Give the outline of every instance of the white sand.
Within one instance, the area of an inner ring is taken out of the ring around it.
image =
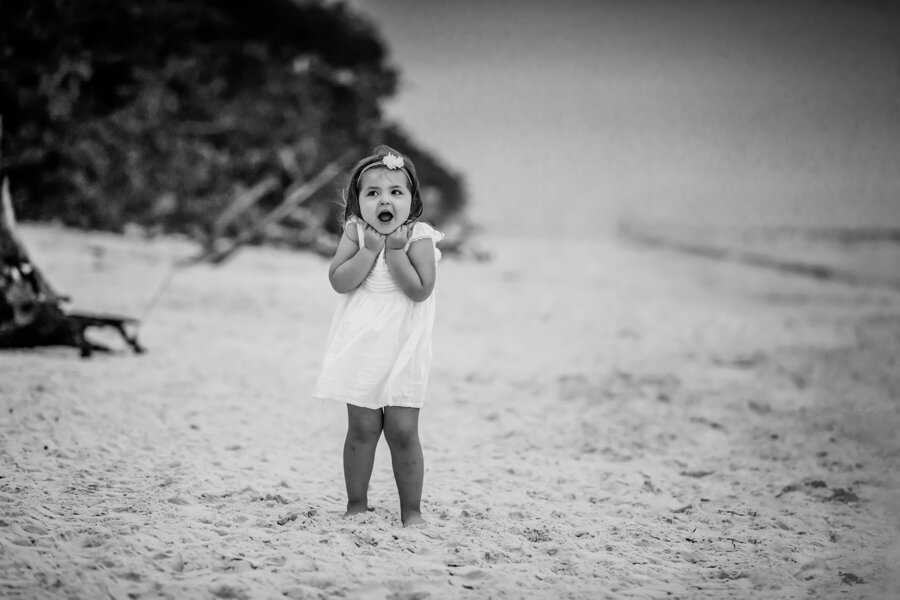
[[[250,249],[222,268],[199,266],[180,271],[141,331],[150,353],[137,357],[126,351],[85,361],[71,347],[0,353],[0,596],[16,598],[530,598],[894,598],[900,591],[896,570],[900,553],[900,293],[816,282],[755,269],[639,250],[611,241],[547,244],[498,239],[491,264],[444,261],[439,268],[435,366],[421,429],[427,464],[424,503],[427,528],[401,529],[387,447],[381,444],[371,487],[372,514],[343,520],[343,408],[308,401],[335,299],[326,281],[327,260],[268,249]],[[189,244],[171,240],[145,241],[32,226],[23,229],[34,259],[78,307],[141,315],[172,259],[193,252]]]

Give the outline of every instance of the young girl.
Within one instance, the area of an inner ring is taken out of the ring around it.
[[[411,160],[387,146],[379,146],[354,167],[345,195],[344,231],[329,270],[330,285],[341,295],[328,335],[325,357],[313,397],[347,403],[348,427],[342,456],[348,500],[345,516],[365,512],[376,447],[383,431],[391,452],[393,471],[399,494],[401,519],[404,526],[423,523],[420,506],[424,471],[423,455],[418,435],[418,416],[424,401],[432,354],[431,340],[435,305],[433,290],[440,252],[435,246],[444,236],[427,224],[416,221],[424,211],[416,172]]]

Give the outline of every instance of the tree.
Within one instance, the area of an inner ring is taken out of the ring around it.
[[[259,203],[260,212],[277,205],[293,185],[306,180],[347,151],[360,156],[382,141],[394,142],[418,162],[424,188],[434,189],[442,200],[432,219],[438,223],[464,208],[463,182],[383,116],[381,104],[396,91],[397,73],[388,62],[388,52],[375,27],[340,3],[297,2],[290,0],[160,0],[151,3],[116,0],[2,0],[0,10],[0,109],[5,125],[3,173],[13,179],[16,210],[23,219],[58,220],[73,226],[119,231],[131,223],[159,231],[203,233],[234,196],[269,176],[278,182]],[[333,186],[319,191],[306,203],[293,227],[334,232],[339,211]]]

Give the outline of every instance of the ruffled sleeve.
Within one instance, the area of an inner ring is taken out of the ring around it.
[[[364,233],[365,229],[363,224],[360,219],[353,215],[351,215],[346,221],[344,226],[345,232],[349,229],[355,229],[358,238],[357,241],[361,249],[364,245]]]
[[[437,262],[441,259],[441,252],[436,245],[445,238],[444,234],[427,223],[420,222],[416,222],[405,249],[408,250],[410,245],[417,240],[426,239],[431,239],[435,246],[435,258]]]

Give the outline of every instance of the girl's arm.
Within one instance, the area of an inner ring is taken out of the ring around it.
[[[434,287],[436,275],[434,245],[432,239],[427,238],[413,241],[406,253],[402,246],[398,248],[388,245],[385,255],[390,272],[395,282],[406,295],[415,302],[422,302],[430,296]]]
[[[367,227],[364,240],[364,247],[360,248],[355,222],[348,222],[345,226],[344,231],[329,270],[329,280],[334,290],[342,294],[351,292],[359,286],[371,270],[384,243],[384,236],[380,236],[372,229],[373,235],[368,231],[372,228]]]

